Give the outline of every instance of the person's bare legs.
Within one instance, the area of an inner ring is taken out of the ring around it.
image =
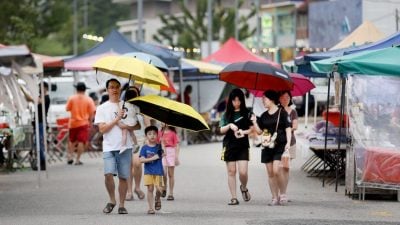
[[[275,162],[281,162],[275,160],[275,161],[268,163],[266,163],[266,167],[268,175],[268,180],[272,197],[272,199],[277,201],[278,199],[279,190],[278,181],[277,177],[278,175],[279,164]]]
[[[113,204],[116,204],[115,193],[115,186],[114,179],[112,174],[106,174],[105,177],[105,186],[109,196],[109,202]]]
[[[122,131],[122,135],[121,133],[122,137],[120,138],[122,138],[121,143],[122,147],[125,147],[126,148],[128,131],[127,129],[121,129]]]
[[[147,200],[149,208],[149,211],[152,210],[154,211],[154,193],[153,195],[154,189],[154,185],[148,185],[147,188]]]
[[[169,184],[168,182],[169,186],[169,195],[172,196],[173,196],[174,182],[175,182],[174,179],[174,171],[175,167],[171,166],[172,167],[168,167],[168,174]]]
[[[244,160],[239,160],[238,163],[239,180],[244,190],[246,190],[248,181],[248,161]]]
[[[124,205],[127,189],[127,179],[119,178],[119,183],[118,187],[119,195],[120,200],[119,207],[124,207]]]
[[[80,141],[77,145],[77,151],[76,162],[74,163],[78,163],[80,162],[80,158],[85,149],[85,143],[81,142]]]
[[[161,191],[162,193],[167,191],[168,177],[167,178],[168,174],[168,171],[169,167],[165,166],[163,166],[163,170],[164,174],[163,178],[164,186],[162,189],[164,190]],[[164,197],[166,196],[161,196]]]
[[[236,162],[234,161],[232,162],[226,162],[227,167],[228,179],[228,185],[232,198],[237,198],[236,191]]]
[[[134,155],[133,153],[133,167],[134,167],[132,171],[133,171],[133,176],[135,184],[134,192],[135,190],[135,192],[140,194],[144,196],[144,194],[142,190],[141,189],[141,185],[140,187],[142,175],[142,163],[140,163],[139,158],[139,153],[135,153]]]
[[[134,164],[134,154],[132,154],[131,168],[130,172],[130,176],[127,180],[127,191],[126,200],[133,200],[133,187],[132,183],[133,185],[133,180],[135,171]]]
[[[68,148],[67,157],[67,161],[73,160],[74,155],[75,147],[77,143],[78,142],[74,142],[68,141]]]

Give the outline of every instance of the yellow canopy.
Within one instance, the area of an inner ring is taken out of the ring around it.
[[[215,64],[204,62],[196,60],[186,59],[182,59],[182,61],[193,66],[198,68],[199,72],[203,73],[212,74],[219,74],[219,73],[223,68],[224,67]]]
[[[350,34],[345,38],[334,46],[330,50],[345,48],[355,45],[355,46],[374,42],[384,38],[384,34],[374,25],[370,22],[369,21],[365,21]]]

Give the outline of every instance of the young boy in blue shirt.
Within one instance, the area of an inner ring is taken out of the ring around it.
[[[147,186],[147,200],[149,205],[148,214],[155,214],[155,210],[161,210],[161,192],[164,186],[163,179],[163,174],[162,157],[163,151],[160,144],[158,144],[158,128],[155,126],[149,126],[145,128],[145,133],[147,142],[141,149],[139,157],[140,157],[140,162],[144,163],[144,185]],[[156,190],[155,202],[153,207],[153,194],[155,188]]]

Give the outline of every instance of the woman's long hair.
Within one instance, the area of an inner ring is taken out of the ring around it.
[[[234,89],[233,89],[229,95],[228,102],[227,100],[227,105],[225,115],[225,119],[226,117],[227,121],[231,121],[233,120],[234,108],[232,102],[236,97],[238,97],[241,103],[240,106],[240,112],[243,117],[247,118],[248,114],[248,110],[246,107],[244,95],[243,91],[240,89],[236,88]]]

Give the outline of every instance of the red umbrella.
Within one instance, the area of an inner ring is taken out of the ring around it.
[[[291,78],[293,82],[293,88],[291,91],[292,96],[302,96],[314,88],[315,88],[315,86],[310,80],[310,79],[301,74],[295,73],[289,73],[289,75]],[[250,89],[249,91],[256,97],[260,97],[262,96],[264,91],[254,90]]]
[[[269,64],[251,61],[242,62],[234,63],[230,64],[223,69],[219,74],[219,79],[226,82],[230,83],[239,87],[244,88],[255,90],[274,90],[276,91],[291,90],[293,86],[293,83],[291,78],[287,72],[283,70],[270,65]]]

